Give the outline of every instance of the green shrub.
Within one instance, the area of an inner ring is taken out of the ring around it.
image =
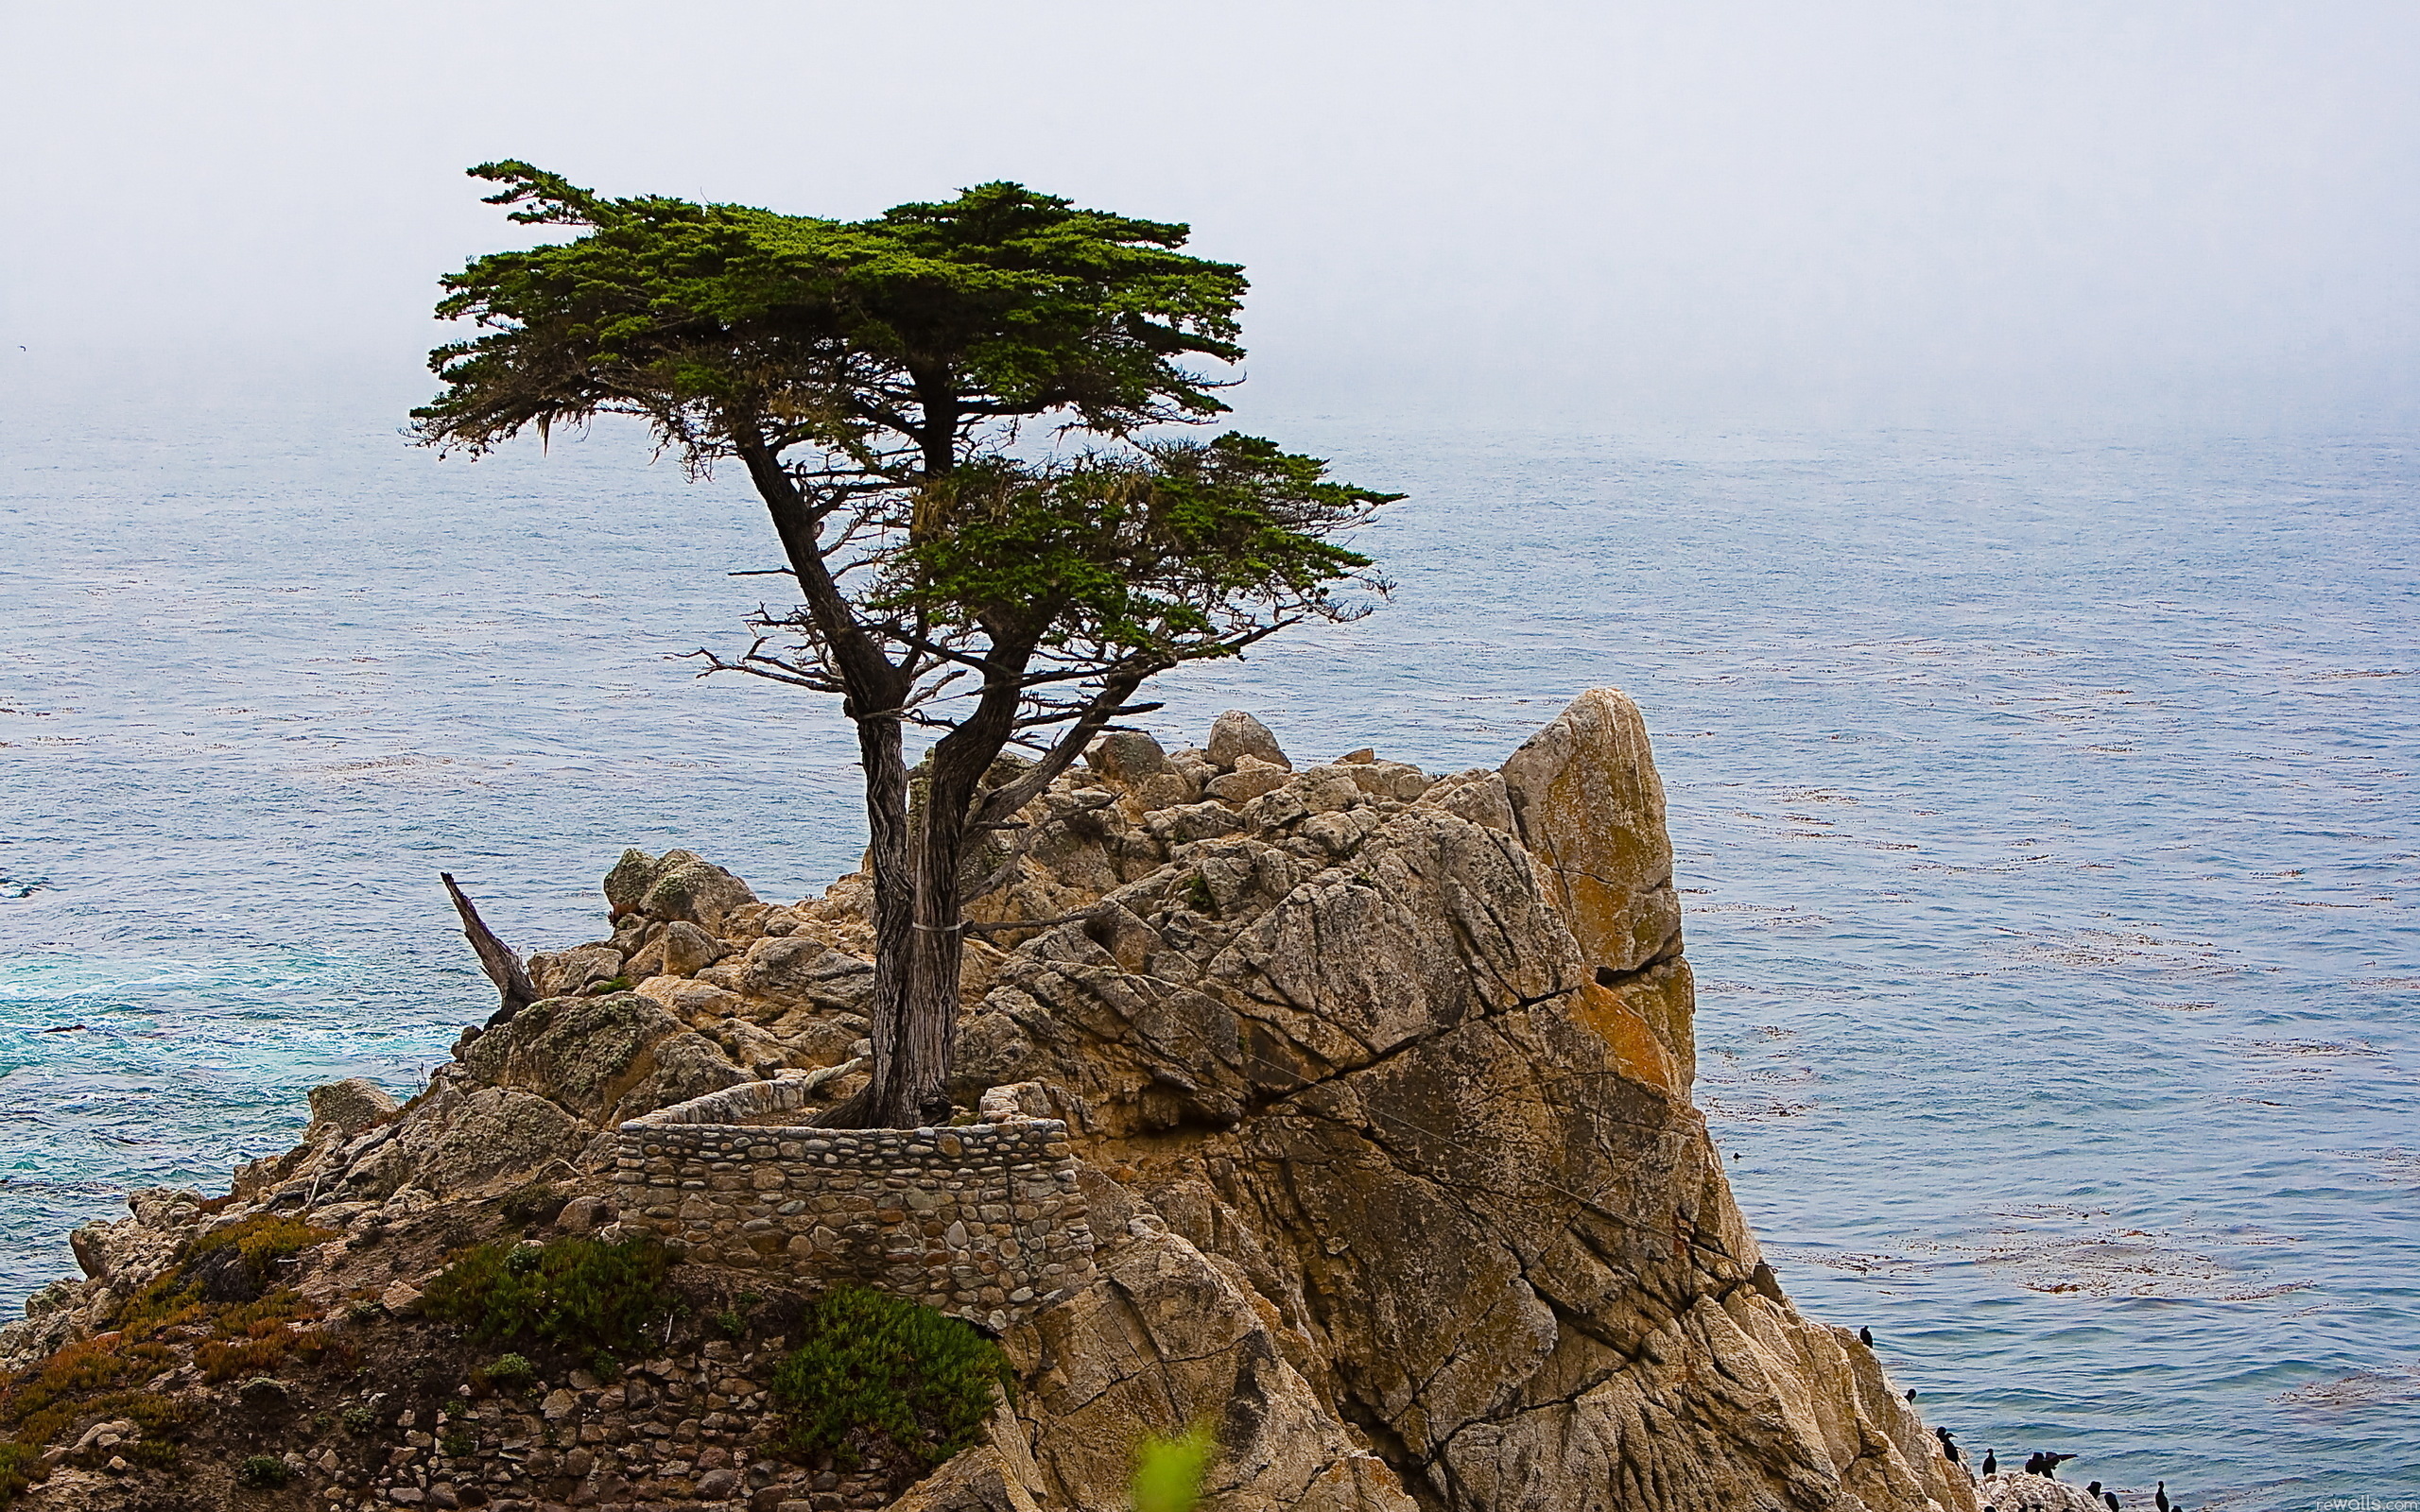
[[[592,1362],[591,1370],[601,1382],[610,1384],[619,1380],[624,1371],[624,1365],[620,1358],[611,1350],[598,1350]]]
[[[528,1383],[536,1378],[535,1368],[526,1357],[518,1353],[506,1353],[485,1367],[485,1375],[491,1383],[509,1389],[516,1389]]]
[[[254,1454],[243,1460],[234,1471],[237,1485],[255,1489],[273,1489],[285,1486],[290,1480],[293,1472],[282,1458],[266,1454]]]
[[[39,1449],[21,1443],[0,1442],[0,1507],[7,1507],[34,1484],[47,1477],[39,1464]]]
[[[441,1451],[447,1457],[459,1459],[471,1457],[476,1452],[477,1445],[476,1435],[465,1430],[457,1428],[448,1431],[440,1440]]]
[[[463,1251],[425,1290],[424,1308],[430,1315],[458,1323],[475,1342],[544,1342],[581,1350],[639,1346],[642,1330],[672,1306],[662,1281],[669,1260],[660,1244],[647,1236],[611,1245],[583,1236],[567,1236],[543,1246],[487,1243]]]
[[[918,1303],[848,1284],[826,1294],[808,1308],[802,1323],[803,1343],[776,1370],[770,1387],[786,1417],[785,1447],[799,1453],[828,1454],[851,1469],[862,1462],[852,1436],[859,1433],[886,1440],[928,1469],[972,1444],[1001,1394],[1013,1390],[1013,1377],[1002,1350],[969,1326]]]
[[[1217,1445],[1206,1425],[1197,1424],[1172,1439],[1146,1433],[1135,1453],[1136,1468],[1131,1485],[1131,1499],[1135,1512],[1189,1512],[1199,1502],[1202,1480]]]
[[[365,1404],[357,1403],[347,1407],[340,1413],[340,1420],[348,1431],[358,1434],[369,1431],[374,1421],[374,1413]]]

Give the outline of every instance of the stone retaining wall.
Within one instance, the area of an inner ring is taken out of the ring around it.
[[[781,1272],[814,1280],[855,1280],[922,1302],[998,1331],[1092,1277],[1094,1246],[1063,1123],[1041,1118],[907,1131],[753,1126],[739,1121],[803,1106],[799,1077],[737,1086],[625,1123],[616,1131],[623,1220],[653,1228],[697,1263]]]

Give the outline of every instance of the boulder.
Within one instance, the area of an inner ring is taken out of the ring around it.
[[[1288,768],[1248,753],[1238,758],[1232,770],[1211,780],[1205,786],[1209,796],[1228,804],[1240,805],[1285,785],[1288,777]]]
[[[558,1213],[555,1222],[557,1228],[563,1233],[585,1233],[603,1227],[614,1221],[614,1211],[605,1198],[593,1194],[583,1194],[570,1199]]]
[[[2000,1512],[2105,1512],[2105,1506],[2080,1487],[2019,1469],[2005,1469],[1978,1483],[1979,1499]]]
[[[87,1306],[101,1297],[112,1295],[105,1283],[85,1280],[58,1280],[32,1294],[25,1302],[25,1316],[0,1327],[0,1371],[13,1372],[33,1365],[71,1341],[81,1329]]]
[[[131,1191],[126,1200],[130,1211],[140,1225],[154,1228],[179,1228],[197,1223],[200,1216],[201,1194],[185,1189],[166,1188],[149,1188]]]
[[[640,982],[632,990],[659,1005],[683,1022],[694,1022],[701,1019],[721,1018],[735,1013],[745,1005],[743,1001],[728,990],[709,983],[678,976],[658,975]]]
[[[977,1106],[977,1114],[984,1122],[1000,1122],[1031,1118],[1054,1117],[1046,1088],[1037,1080],[992,1087],[981,1093]]]
[[[141,1189],[128,1195],[129,1218],[81,1225],[69,1235],[71,1252],[85,1276],[107,1284],[121,1296],[139,1289],[172,1265],[181,1247],[198,1231],[202,1216],[197,1194],[176,1189]],[[26,1304],[28,1318],[38,1311],[32,1298]]]
[[[414,1182],[439,1194],[457,1193],[509,1176],[519,1177],[573,1152],[586,1142],[587,1130],[580,1121],[545,1097],[512,1088],[483,1088],[465,1096],[416,1159]]]
[[[1243,827],[1231,807],[1218,801],[1210,801],[1165,808],[1150,814],[1147,821],[1148,832],[1163,845],[1179,846],[1201,839],[1231,833]]]
[[[715,933],[733,911],[758,901],[745,883],[724,868],[678,851],[666,853],[667,864],[676,856],[688,858],[663,868],[639,902],[639,911],[656,919],[688,921]]]
[[[623,953],[607,944],[593,944],[552,954],[543,953],[531,955],[526,967],[533,987],[542,997],[582,995],[622,976],[626,962]]]
[[[660,868],[659,860],[634,848],[626,850],[604,878],[603,888],[611,917],[616,919],[638,911],[641,901],[657,877]]]
[[[1028,1490],[1011,1474],[998,1449],[986,1443],[961,1452],[886,1505],[886,1512],[1040,1512],[1040,1506]],[[780,1505],[813,1506],[812,1503],[803,1501]]]
[[[1643,718],[1634,703],[1616,689],[1591,689],[1514,752],[1500,768],[1523,842],[1547,870],[1550,895],[1590,964],[1620,973],[1633,971],[1679,950],[1680,914],[1672,889],[1672,857],[1665,823],[1665,796],[1652,762]]]
[[[473,1078],[487,1085],[520,1089],[547,1099],[602,1128],[661,1107],[748,1079],[748,1074],[664,1007],[635,993],[614,993],[592,999],[558,998],[530,1005],[507,1024],[487,1033],[466,1050],[463,1065]]]
[[[700,971],[700,980],[749,998],[768,1000],[779,1004],[811,1004],[836,1011],[859,1011],[872,1001],[874,968],[865,959],[836,949],[810,935],[762,938],[751,944],[743,956],[726,959]]]
[[[1159,742],[1146,731],[1131,730],[1113,730],[1100,736],[1085,753],[1085,764],[1115,781],[1130,786],[1139,785],[1144,780],[1171,769],[1166,753]]]
[[[1184,773],[1171,767],[1143,780],[1134,789],[1135,800],[1142,812],[1149,813],[1179,805],[1200,801],[1201,788]]]
[[[416,1316],[423,1311],[424,1297],[423,1290],[408,1280],[397,1280],[389,1285],[380,1296],[380,1304],[390,1314],[399,1317]]]
[[[402,1105],[389,1093],[366,1078],[354,1077],[315,1088],[307,1094],[313,1123],[333,1129],[347,1139],[398,1111]]]
[[[663,974],[688,977],[721,958],[730,952],[722,942],[689,921],[677,920],[667,925],[662,936]]]
[[[1232,771],[1243,757],[1252,757],[1290,771],[1291,764],[1281,749],[1271,730],[1255,716],[1241,711],[1228,711],[1216,717],[1204,754],[1210,765],[1223,771]]]

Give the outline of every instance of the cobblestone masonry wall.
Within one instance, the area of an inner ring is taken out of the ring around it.
[[[855,1279],[998,1331],[1092,1277],[1094,1244],[1063,1122],[1036,1119],[914,1130],[838,1130],[806,1126],[754,1126],[740,1121],[794,1109],[805,1100],[794,1078],[747,1084],[668,1108],[619,1125],[617,1176],[624,1221],[652,1228],[694,1262],[790,1273],[804,1279]]]
[[[453,1404],[449,1412],[404,1411],[397,1419],[364,1429],[309,1462],[328,1477],[370,1493],[371,1501],[339,1500],[332,1486],[327,1506],[369,1509],[484,1507],[495,1512],[845,1512],[889,1505],[888,1469],[877,1463],[854,1472],[801,1466],[771,1452],[786,1427],[767,1388],[788,1342],[779,1336],[742,1343],[708,1341],[695,1359],[636,1362],[611,1384],[577,1369],[563,1382]],[[344,1473],[367,1453],[376,1468],[365,1478]]]

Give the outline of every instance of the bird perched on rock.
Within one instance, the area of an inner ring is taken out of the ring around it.
[[[2171,1504],[2166,1492],[2164,1479],[2158,1483],[2155,1492],[2154,1503],[2157,1512],[2171,1512]]]
[[[2052,1452],[2046,1452],[2043,1456],[2043,1466],[2041,1473],[2049,1478],[2055,1479],[2056,1467],[2060,1464],[2077,1457],[2074,1453],[2063,1453]]]
[[[1874,1342],[1870,1328],[1861,1327],[1858,1332],[1858,1336],[1860,1344],[1871,1349]]]
[[[2102,1500],[2106,1503],[2109,1512],[2122,1512],[2119,1501],[2115,1492],[2103,1491]]]
[[[1917,1391],[1911,1388],[1905,1393],[1905,1400],[1911,1403],[1915,1401],[1917,1397]]]
[[[1954,1442],[1952,1432],[1945,1427],[1934,1430],[1945,1456],[1953,1465],[1961,1462],[1961,1452]]]
[[[2045,1474],[2043,1466],[2044,1456],[2040,1452],[2033,1452],[2030,1455],[2023,1469],[2026,1474]]]
[[[2085,1494],[2090,1498],[2098,1499],[2101,1493],[2101,1484],[2096,1480],[2088,1484],[2085,1489]]]
[[[1988,1477],[1997,1473],[1997,1464],[1996,1456],[1996,1450],[1987,1449],[1987,1452],[1982,1468],[1984,1475]]]

